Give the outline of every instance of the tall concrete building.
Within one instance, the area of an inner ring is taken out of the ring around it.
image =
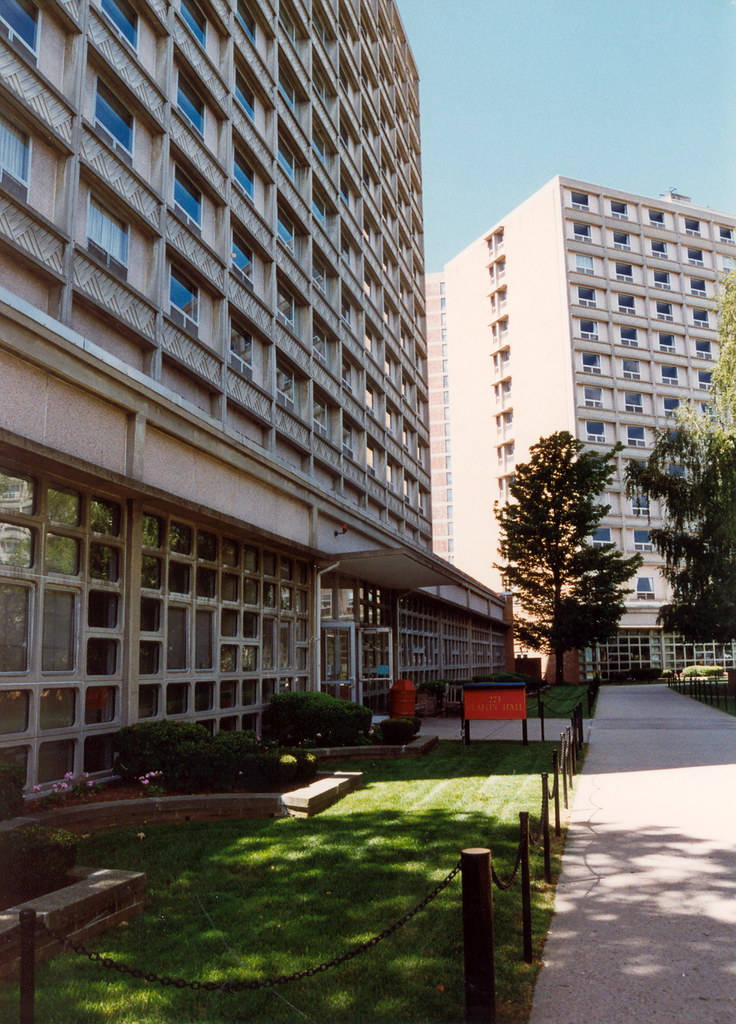
[[[28,783],[46,785],[71,772],[109,773],[112,735],[124,723],[168,717],[203,722],[211,731],[260,727],[261,710],[276,691],[314,688],[385,710],[392,679],[464,678],[504,663],[504,600],[431,553],[429,449],[417,72],[393,1],[386,0],[6,0],[0,7],[0,754],[26,766]]]
[[[714,359],[718,357],[716,300],[724,275],[736,267],[736,217],[700,206],[676,192],[652,198],[557,176],[448,263],[442,273],[427,276],[427,300],[433,513],[436,550],[489,585],[498,587],[498,531],[493,506],[506,500],[514,469],[541,436],[565,429],[598,452],[622,442],[616,478],[605,500],[611,507],[593,542],[615,542],[625,553],[641,552],[644,562],[635,579],[617,638],[595,651],[583,651],[575,668],[584,676],[617,674],[648,667],[672,669],[698,660],[736,665],[735,645],[689,644],[662,632],[655,620],[667,593],[649,531],[659,521],[659,509],[624,494],[623,475],[627,461],[645,458],[658,428],[665,428],[682,401],[707,402]]]

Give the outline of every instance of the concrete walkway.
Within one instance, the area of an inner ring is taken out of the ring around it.
[[[530,1024],[732,1024],[736,1021],[736,719],[658,685],[605,687],[601,691],[583,774],[576,780],[573,812],[556,899],[556,910],[536,988]]]

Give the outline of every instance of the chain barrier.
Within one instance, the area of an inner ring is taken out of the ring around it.
[[[387,928],[345,953],[314,966],[290,974],[248,981],[203,982],[159,975],[136,968],[103,955],[59,935],[42,922],[46,931],[65,948],[85,957],[103,967],[134,978],[166,987],[187,988],[192,990],[219,991],[230,994],[242,991],[268,988],[313,976],[345,963],[377,945],[400,929],[437,897],[454,879],[462,867],[459,860],[451,871],[415,906]]]
[[[512,873],[508,880],[504,881],[498,875],[493,866],[492,869],[492,879],[497,888],[503,891],[509,890],[513,885],[516,880],[521,862],[522,848],[522,844],[519,843],[516,854],[516,858]]]

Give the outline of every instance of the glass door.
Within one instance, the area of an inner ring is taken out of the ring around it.
[[[359,644],[360,650],[359,663],[360,667],[359,678],[359,700],[375,713],[388,713],[388,695],[393,679],[392,636],[391,628],[364,628],[359,630]]]
[[[321,631],[321,690],[337,698],[358,701],[355,666],[355,646],[354,642],[355,628],[353,624],[342,624],[338,625],[323,625]]]

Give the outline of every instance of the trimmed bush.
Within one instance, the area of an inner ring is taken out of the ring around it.
[[[387,744],[404,744],[410,742],[415,734],[415,725],[413,719],[401,717],[385,719],[380,725],[380,729],[382,741]]]
[[[23,788],[25,781],[25,772],[20,766],[0,760],[0,820],[11,818],[21,815],[24,809]]]
[[[700,677],[710,679],[722,679],[726,674],[726,670],[721,666],[707,665],[694,665],[686,667],[683,671],[683,677]]]
[[[164,784],[168,789],[173,779],[183,780],[187,773],[193,774],[194,770],[180,762],[197,756],[198,752],[205,758],[207,748],[212,742],[212,738],[204,727],[195,723],[163,721],[147,723],[138,723],[119,730],[113,737],[113,749],[115,753],[115,772],[128,781],[134,781],[149,771],[162,771]]]
[[[29,900],[66,885],[68,872],[73,866],[76,860],[79,837],[63,830],[55,830],[42,826],[32,825],[0,832],[0,906],[7,907]]]
[[[417,687],[417,692],[426,693],[440,699],[444,696],[446,689],[447,681],[442,679],[422,682]]]
[[[370,709],[359,704],[334,698],[327,694],[315,692],[291,692],[274,695],[263,717],[264,734],[285,746],[294,746],[310,740],[320,746],[342,746],[359,744],[367,739],[372,717]]]
[[[273,751],[263,754],[260,760],[260,768],[267,781],[274,784],[286,784],[296,779],[298,768],[297,758],[292,754],[287,754]]]

